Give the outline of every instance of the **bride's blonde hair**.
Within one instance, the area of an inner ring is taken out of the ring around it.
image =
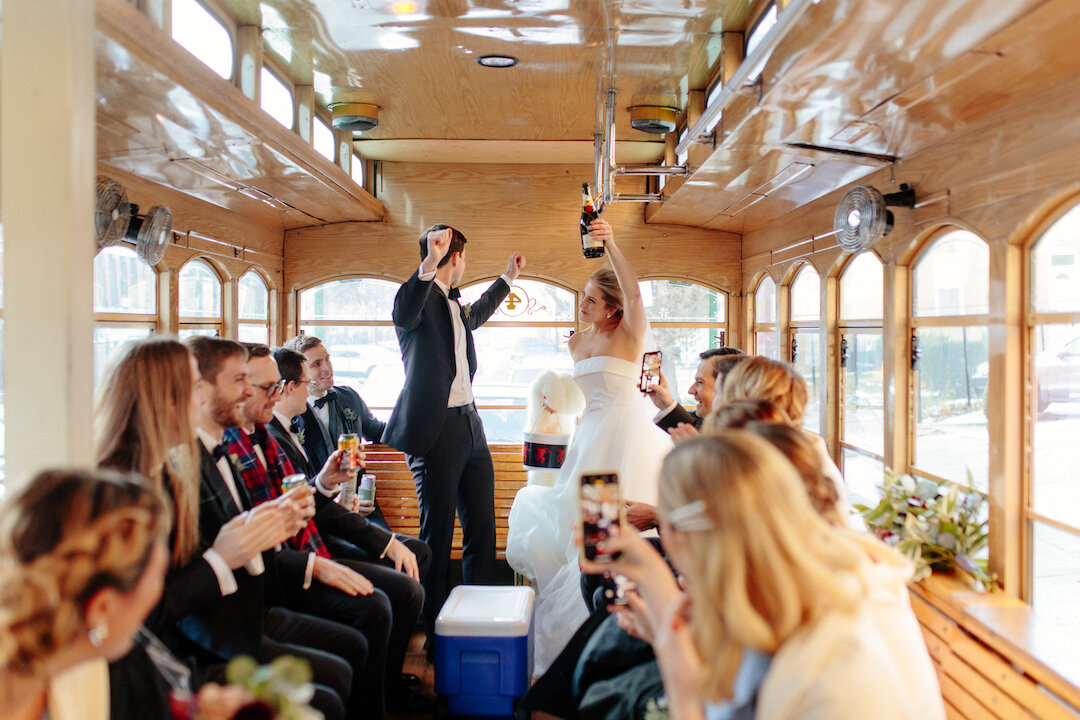
[[[590,276],[590,280],[596,284],[606,305],[613,309],[613,317],[622,318],[624,306],[624,295],[614,270],[607,268],[600,268]]]
[[[744,431],[727,431],[678,444],[662,465],[659,505],[662,515],[700,500],[713,529],[678,531],[685,547],[683,572],[687,578],[693,602],[692,630],[702,661],[701,691],[710,699],[730,698],[743,647],[774,654],[800,627],[813,623],[829,611],[852,609],[867,591],[859,569],[864,560],[861,552],[841,531],[832,527],[812,508],[794,467],[765,440]]]
[[[155,543],[163,541],[170,527],[165,497],[142,477],[105,471],[54,471],[45,471],[31,480],[22,493],[9,498],[0,510],[0,667],[34,675],[44,661],[86,631],[84,617],[86,606],[99,590],[110,587],[126,593],[135,587],[145,571]]]

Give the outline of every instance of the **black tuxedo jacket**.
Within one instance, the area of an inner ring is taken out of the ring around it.
[[[356,391],[346,386],[333,386],[334,396],[328,401],[329,413],[329,425],[324,431],[312,408],[308,406],[303,414],[305,431],[304,448],[315,467],[316,472],[322,468],[328,458],[337,448],[337,438],[344,433],[356,433],[364,440],[371,442],[381,442],[386,425],[374,415]]]
[[[696,414],[688,411],[680,404],[676,404],[675,408],[655,422],[656,425],[665,431],[669,431],[681,423],[686,423],[700,429],[704,419]]]
[[[315,524],[331,555],[350,556],[349,549],[341,547],[336,541],[341,540],[357,547],[376,558],[384,551],[393,536],[391,532],[369,521],[367,517],[349,511],[316,490],[315,496],[316,506]],[[296,472],[303,472],[313,479],[318,472],[303,455],[279,420],[276,416],[266,427],[287,455]]]
[[[445,296],[433,281],[421,281],[417,270],[395,295],[393,319],[405,367],[406,381],[384,433],[383,442],[410,455],[423,455],[435,444],[443,425],[450,388],[456,373],[453,327]],[[465,327],[467,356],[470,379],[476,374],[476,360],[472,331],[481,326],[498,308],[509,292],[509,285],[499,277],[475,303],[461,309],[461,318]]]

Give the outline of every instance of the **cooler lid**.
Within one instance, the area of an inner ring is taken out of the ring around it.
[[[531,623],[534,600],[533,588],[522,586],[477,586],[463,585],[454,588],[442,608],[436,620],[435,629],[437,635],[456,637],[519,637],[527,635]]]

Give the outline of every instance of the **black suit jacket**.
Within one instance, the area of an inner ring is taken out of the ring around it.
[[[181,630],[189,640],[222,660],[227,660],[238,654],[257,655],[263,632],[266,590],[266,583],[277,578],[267,573],[253,577],[243,567],[233,571],[238,587],[237,592],[210,602],[189,609],[180,622]],[[238,508],[213,459],[200,441],[199,445],[201,458],[199,522],[200,528],[200,544],[207,548],[214,541],[223,525],[246,508]],[[250,508],[251,501],[241,482],[237,488],[243,504]],[[263,553],[264,563],[268,570],[274,566],[273,552]],[[210,570],[210,578],[203,581],[217,583]]]
[[[333,390],[334,394],[328,402],[328,427],[324,431],[310,405],[303,414],[305,431],[304,447],[317,471],[325,464],[326,460],[337,448],[337,438],[344,433],[356,433],[364,440],[371,442],[381,442],[386,425],[374,415],[356,391],[346,386],[334,386]]]
[[[699,429],[703,423],[704,419],[696,414],[688,411],[680,404],[676,404],[675,408],[658,420],[656,421],[656,425],[665,431],[669,431],[681,423],[685,423],[690,424]]]
[[[417,270],[399,289],[394,302],[393,319],[405,367],[406,381],[384,433],[383,442],[412,455],[423,455],[435,444],[443,425],[450,388],[456,373],[453,326],[445,296],[433,281],[421,281]],[[461,311],[466,337],[466,348],[470,379],[476,374],[476,360],[472,331],[481,326],[498,308],[509,292],[509,287],[501,277],[477,301]]]
[[[375,558],[379,557],[393,536],[391,532],[370,521],[364,516],[351,512],[317,491],[315,495],[316,506],[315,525],[332,555],[351,556],[348,548],[342,548],[336,541],[341,540],[359,548]],[[270,432],[289,458],[295,471],[307,474],[309,478],[314,478],[318,473],[300,451],[283,425],[276,416],[267,426]]]

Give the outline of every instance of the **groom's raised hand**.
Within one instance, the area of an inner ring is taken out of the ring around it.
[[[426,239],[427,245],[427,254],[423,261],[421,266],[424,273],[435,271],[442,260],[448,252],[453,231],[448,228],[437,232],[429,232]]]
[[[512,281],[516,280],[520,272],[526,266],[526,261],[523,255],[515,252],[511,256],[508,262],[506,273],[507,277]]]

